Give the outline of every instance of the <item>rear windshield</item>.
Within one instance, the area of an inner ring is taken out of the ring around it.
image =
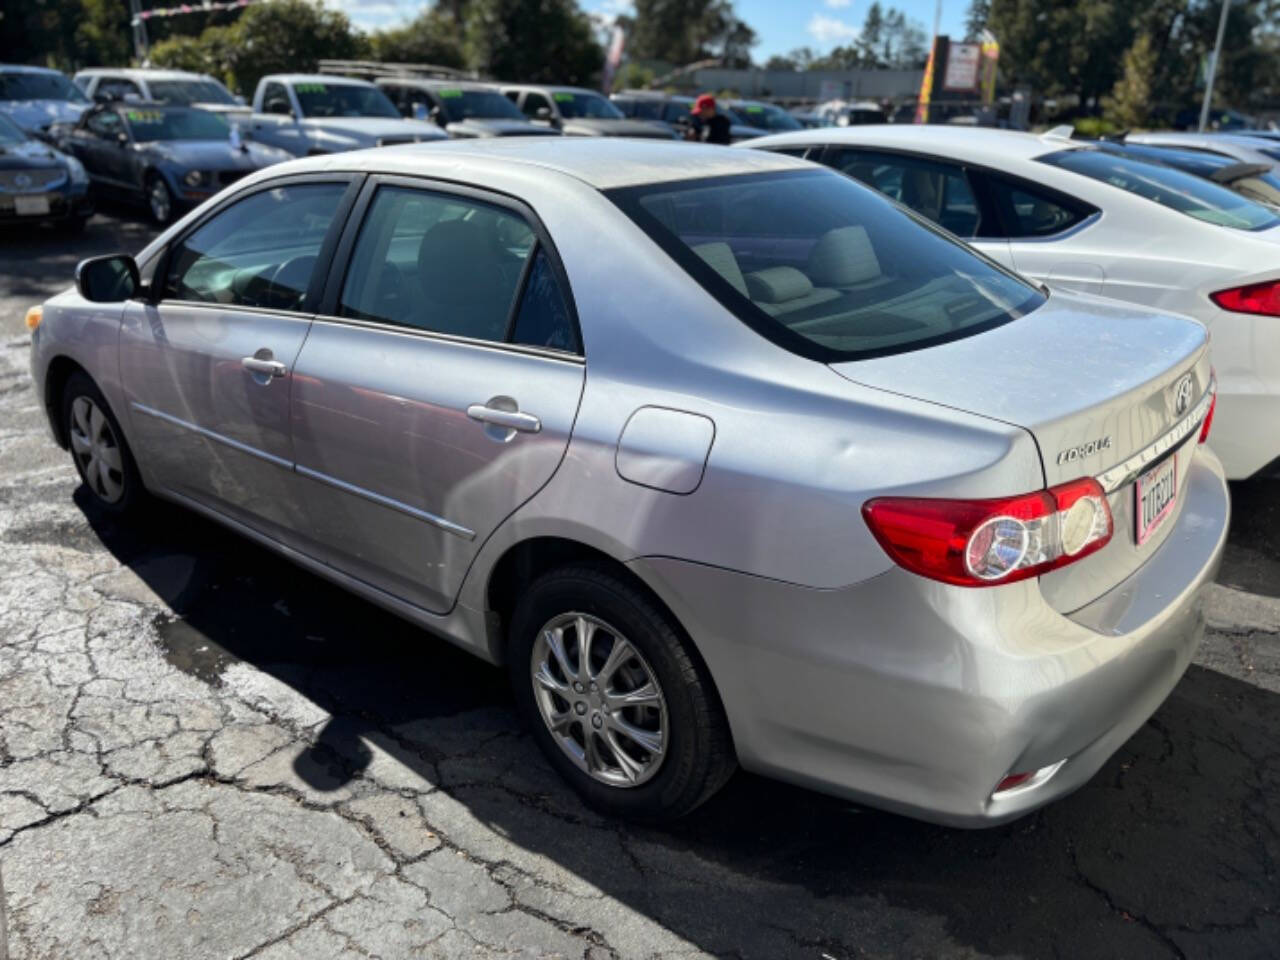
[[[612,191],[607,195],[697,281],[752,328],[795,353],[830,362],[899,353],[975,334],[1029,313],[1045,302],[1043,293],[869,188],[828,170],[806,170],[641,186]]]
[[[1053,153],[1037,158],[1041,162],[1077,173],[1122,189],[1199,220],[1236,229],[1255,231],[1268,229],[1280,225],[1280,217],[1273,209],[1250,200],[1227,188],[1176,169],[1090,149],[1073,149]]]
[[[152,99],[182,104],[203,103],[211,103],[233,105],[237,102],[226,89],[211,80],[153,80],[148,83]]]

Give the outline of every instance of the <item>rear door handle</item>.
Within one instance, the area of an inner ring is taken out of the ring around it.
[[[530,414],[517,411],[511,411],[500,409],[482,404],[472,404],[466,408],[467,416],[473,420],[522,432],[536,433],[541,431],[541,423],[539,418]]]
[[[255,373],[267,375],[273,377],[284,377],[288,371],[286,365],[278,361],[251,356],[242,358],[241,363],[244,368]]]

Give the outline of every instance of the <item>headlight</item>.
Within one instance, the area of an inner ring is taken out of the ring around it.
[[[78,185],[84,185],[88,183],[88,177],[85,169],[82,163],[77,159],[70,156],[66,156],[65,161],[71,183]]]
[[[199,170],[190,170],[183,178],[183,183],[190,187],[198,187],[203,183],[205,178],[203,172]]]

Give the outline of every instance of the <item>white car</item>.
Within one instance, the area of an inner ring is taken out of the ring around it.
[[[1189,173],[1112,154],[1062,136],[943,126],[875,125],[802,131],[751,140],[750,148],[782,152],[820,162],[865,182],[943,226],[1004,265],[1049,285],[1178,312],[1204,322],[1211,330],[1220,397],[1213,443],[1232,480],[1280,469],[1280,213]],[[1141,329],[1118,327],[1115,335],[1142,341]]]
[[[210,75],[177,70],[114,68],[92,68],[78,71],[72,81],[92,100],[128,100],[169,102],[227,114],[248,116],[249,109],[242,98],[237,98],[220,82]]]
[[[1182,132],[1127,133],[1123,142],[1155,147],[1189,149],[1234,159],[1241,163],[1277,165],[1280,160],[1280,143],[1265,137],[1245,134]]]

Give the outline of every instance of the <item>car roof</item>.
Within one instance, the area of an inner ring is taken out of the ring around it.
[[[846,127],[829,127],[786,132],[751,141],[752,146],[823,143],[856,146],[860,145],[927,153],[985,163],[998,167],[1011,159],[1028,161],[1047,154],[1065,149],[1093,149],[1089,144],[1060,137],[981,127],[903,124],[868,124]]]
[[[521,165],[572,178],[600,190],[677,181],[793,170],[815,170],[812,164],[781,154],[727,149],[719,146],[671,141],[602,137],[534,138],[513,137],[394,146],[326,155],[293,162],[289,168],[297,173],[309,169],[373,172],[402,172],[427,176],[437,171],[443,176],[459,180],[459,169],[476,170],[474,183],[498,186],[505,171]]]
[[[429,78],[406,76],[402,77],[392,76],[390,77],[380,77],[375,81],[378,86],[389,84],[402,84],[427,89],[450,89],[488,91],[496,92],[499,87],[495,84],[486,82],[469,80],[459,81],[437,78]]]
[[[303,83],[340,84],[368,87],[372,87],[376,85],[361,79],[343,76],[326,74],[289,74],[284,73],[265,75],[262,80],[290,84]]]
[[[61,71],[51,68],[27,65],[9,64],[0,64],[0,72],[17,73],[48,74],[61,74]]]
[[[591,94],[599,96],[604,96],[599,91],[581,87],[565,85],[542,84],[503,83],[499,85],[502,90],[532,90],[556,92]]]
[[[131,79],[162,80],[199,79],[204,80],[211,79],[211,75],[180,70],[171,70],[155,68],[104,68],[100,67],[80,70],[76,72],[75,77],[106,76],[119,76]]]

